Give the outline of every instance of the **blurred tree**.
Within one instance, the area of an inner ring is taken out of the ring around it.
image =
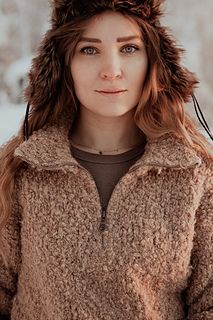
[[[21,58],[28,57],[34,53],[39,41],[40,41],[41,36],[48,27],[49,5],[48,1],[40,0],[33,1],[21,0],[0,0],[0,96],[4,96],[1,91],[8,93],[13,92],[4,81],[6,72],[9,66],[17,60]]]

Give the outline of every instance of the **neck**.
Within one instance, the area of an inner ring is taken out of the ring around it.
[[[93,113],[88,110],[80,110],[79,114],[72,128],[71,137],[72,141],[80,146],[81,149],[84,149],[83,146],[95,150],[99,150],[105,152],[119,152],[119,150],[127,150],[141,143],[145,142],[145,136],[143,133],[136,125],[133,118],[133,111],[130,112],[122,116],[114,117],[107,117],[98,115]]]

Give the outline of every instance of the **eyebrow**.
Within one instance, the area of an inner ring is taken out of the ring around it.
[[[117,38],[117,42],[124,42],[135,39],[141,40],[143,39],[139,36],[127,36],[125,37],[121,37]],[[102,41],[101,40],[96,38],[95,38],[84,37],[80,38],[79,42],[89,42],[102,43]]]

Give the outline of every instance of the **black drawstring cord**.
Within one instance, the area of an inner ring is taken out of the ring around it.
[[[211,139],[212,140],[213,140],[213,136],[205,119],[203,115],[198,102],[194,94],[192,94],[192,97],[193,101],[196,114],[201,124]],[[201,119],[198,112],[199,111],[201,115]]]
[[[28,119],[30,107],[30,103],[28,102],[26,110],[25,118],[24,123],[24,138],[26,142],[29,138],[29,132],[28,123]]]

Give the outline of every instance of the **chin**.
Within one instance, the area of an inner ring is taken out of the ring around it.
[[[110,106],[108,108],[107,106],[104,110],[102,109],[101,111],[96,110],[92,111],[98,115],[106,117],[120,117],[128,113],[132,110],[133,110],[133,108],[129,108],[127,109],[116,107],[118,108]]]
[[[111,118],[109,117],[113,118],[116,117],[120,117],[126,114],[128,111],[126,112],[110,112],[96,113],[96,115],[98,115],[102,117],[107,117]]]

